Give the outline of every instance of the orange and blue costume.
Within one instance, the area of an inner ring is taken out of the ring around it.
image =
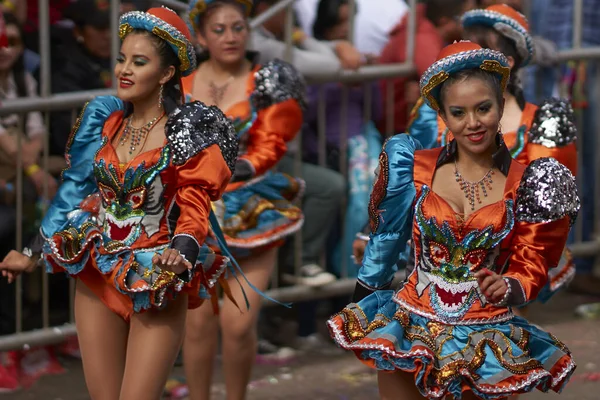
[[[165,128],[165,141],[162,147],[140,153],[127,163],[120,162],[113,144],[131,110],[130,106],[116,97],[98,97],[87,104],[76,123],[67,146],[67,166],[62,175],[62,183],[42,223],[40,233],[32,245],[32,251],[41,252],[49,272],[66,272],[90,288],[106,306],[125,320],[129,320],[134,313],[160,308],[180,293],[188,294],[190,308],[198,307],[203,300],[216,293],[216,286],[229,264],[229,258],[217,254],[204,244],[209,228],[210,202],[219,200],[231,176],[237,155],[238,143],[233,126],[220,110],[198,102],[180,105],[169,115]],[[174,12],[165,8],[154,8],[146,12],[125,13],[120,19],[120,31],[122,38],[137,29],[148,30],[167,41],[179,58],[179,71],[183,76],[194,69],[196,61],[187,26]],[[152,263],[152,257],[168,248],[176,249],[193,266],[178,276],[170,271],[162,271]]]
[[[576,142],[577,130],[573,110],[568,101],[557,99],[548,99],[538,106],[531,103],[525,103],[518,129],[512,132],[503,132],[504,141],[512,157],[526,166],[535,160],[546,157],[554,158],[567,167],[575,176],[577,172],[577,153]],[[533,43],[528,31],[528,23],[525,17],[509,6],[503,4],[466,12],[462,18],[462,23],[465,28],[473,26],[489,26],[515,43],[516,48],[522,60],[521,66],[526,66],[533,57]],[[447,145],[453,140],[453,136],[437,112],[428,106],[424,99],[420,99],[413,110],[407,133],[419,140],[424,147],[429,148]],[[570,282],[575,273],[575,266],[570,252],[565,248],[560,263],[549,271],[549,282],[537,298],[544,302]]]
[[[362,362],[378,370],[414,373],[415,384],[424,397],[437,400],[449,395],[458,400],[468,390],[481,399],[501,399],[535,389],[561,391],[575,369],[575,363],[565,345],[556,338],[513,314],[512,309],[534,300],[546,282],[548,270],[558,264],[571,225],[576,217],[579,205],[574,178],[568,169],[552,158],[537,159],[526,167],[513,159],[500,133],[496,138],[497,150],[493,157],[494,166],[506,177],[503,198],[476,211],[465,219],[430,188],[437,168],[456,159],[458,150],[455,140],[443,147],[425,149],[411,136],[400,133],[387,141],[380,156],[379,174],[373,189],[369,208],[371,233],[359,274],[353,303],[329,319],[328,324],[333,339],[344,349],[352,350]],[[507,60],[502,54],[468,42],[461,42],[447,47],[421,80],[424,98],[436,109],[440,84],[456,71],[480,67],[504,80],[508,75]],[[480,290],[474,273],[484,268],[501,274],[509,289],[501,302],[490,304]],[[398,259],[410,238],[414,244],[415,266],[398,291],[390,290]]]

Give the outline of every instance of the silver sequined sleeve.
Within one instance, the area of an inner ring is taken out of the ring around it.
[[[541,104],[536,112],[532,125],[529,132],[529,142],[542,145],[549,148],[562,147],[574,142],[577,136],[577,130],[575,122],[573,110],[570,104],[567,100],[553,98],[545,101]]]
[[[305,82],[302,77],[292,65],[276,58],[262,66],[255,74],[255,89],[251,96],[252,105],[258,111],[271,106],[271,105],[283,102],[289,99],[295,99],[300,105],[303,110],[306,106]]]
[[[524,173],[517,191],[517,203],[516,220],[521,221],[535,223],[556,221],[566,216],[570,218],[571,225],[575,222],[580,206],[575,179],[571,172],[554,158],[540,158],[529,164]]]
[[[213,144],[218,144],[224,159],[233,174],[236,163],[239,143],[233,124],[223,113],[220,109],[214,106],[209,106],[199,101],[182,104],[170,115],[165,128],[168,142],[172,152],[172,161],[174,165],[183,165],[186,161]]]

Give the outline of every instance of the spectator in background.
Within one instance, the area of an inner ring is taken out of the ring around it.
[[[393,79],[394,93],[394,121],[392,133],[402,133],[406,130],[410,112],[420,96],[418,81],[423,72],[433,63],[443,46],[461,38],[461,28],[459,16],[475,6],[474,0],[421,0],[417,6],[414,62],[416,69],[416,74],[412,76]],[[408,15],[406,15],[391,32],[389,42],[383,50],[379,61],[383,64],[401,63],[406,61],[406,43],[408,32]],[[387,81],[382,81],[383,109],[387,111]],[[380,132],[386,132],[387,114],[378,124]]]
[[[27,19],[27,0],[0,0],[0,12],[5,13],[9,13],[13,15],[17,20],[20,26],[24,25]]]
[[[353,43],[360,53],[375,56],[379,55],[389,40],[389,34],[399,21],[409,12],[409,8],[404,0],[356,0],[357,13],[354,23]],[[306,33],[311,31],[318,13],[317,8],[320,0],[296,0],[295,7],[301,27]]]
[[[49,173],[42,170],[39,165],[43,147],[43,137],[46,131],[41,113],[37,112],[31,112],[21,116],[14,114],[6,116],[0,118],[0,179],[9,183],[15,179],[19,136],[21,137],[21,151],[25,176],[34,186],[38,196],[43,194],[43,181],[48,181],[49,196],[52,198],[57,188],[56,182]],[[15,99],[21,97],[37,97],[37,83],[33,77],[25,71],[23,63],[23,37],[21,28],[15,16],[11,14],[4,14],[8,47],[0,49],[0,99],[3,101]],[[65,166],[63,162],[59,161],[54,165],[50,165],[56,174]]]
[[[53,68],[52,79],[52,89],[54,93],[61,93],[110,88],[112,84],[111,57],[111,40],[109,3],[105,0],[78,0],[72,4],[66,13],[75,24],[72,33],[72,39],[63,45],[58,52],[63,58],[62,62],[55,59],[52,64],[62,66],[59,68]],[[65,148],[73,123],[73,114],[70,110],[51,113],[51,123],[50,150],[51,154],[61,155],[65,153]]]
[[[24,37],[25,47],[35,52],[39,52],[39,0],[26,0],[26,21],[24,27],[25,36]],[[50,29],[51,40],[55,43],[63,40],[64,29],[57,23],[64,19],[64,12],[69,6],[72,0],[47,0],[49,3],[49,12],[51,31]]]
[[[296,29],[294,36],[294,45],[292,62],[302,75],[308,75],[319,73],[334,73],[339,71],[343,68],[350,69],[356,69],[361,66],[363,59],[360,53],[346,40],[342,40],[331,42],[318,41],[308,36],[301,29]],[[260,62],[264,63],[276,58],[285,59],[286,47],[284,37],[286,10],[282,11],[267,21],[260,27],[252,31],[250,47],[260,53]],[[255,0],[251,16],[255,17],[261,14],[277,2],[277,0]]]
[[[16,195],[17,156],[20,139],[23,174],[23,210],[25,235],[35,233],[36,201],[44,195],[44,181],[48,183],[48,196],[53,197],[57,188],[56,180],[39,166],[42,151],[45,128],[41,113],[37,112],[30,112],[23,115],[12,114],[0,117],[0,255],[2,258],[14,244],[16,221],[16,211],[15,207]],[[4,14],[3,18],[5,22],[3,32],[5,47],[0,47],[0,102],[8,101],[20,98],[37,96],[35,79],[25,71],[23,56],[24,52],[23,33],[18,19],[12,14]],[[14,332],[15,320],[14,308],[15,289],[2,281],[0,285],[0,335]],[[19,378],[22,372],[18,368],[16,352],[0,353],[0,391],[12,391],[20,386]],[[31,310],[29,306],[36,300],[40,290],[31,290],[36,287],[33,278],[28,276],[24,282],[25,294],[24,299],[25,313]],[[64,157],[50,158],[50,167],[56,174],[65,166]]]

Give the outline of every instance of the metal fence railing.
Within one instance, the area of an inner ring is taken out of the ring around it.
[[[343,86],[341,99],[341,128],[340,149],[346,149],[348,140],[347,134],[348,92],[350,85],[363,84],[365,105],[365,119],[370,119],[371,102],[373,97],[370,83],[384,79],[408,76],[416,73],[413,64],[416,24],[416,0],[409,0],[410,12],[406,62],[401,64],[365,66],[355,71],[342,70],[336,73],[306,76],[308,83],[313,84],[340,82]],[[40,98],[22,98],[3,103],[0,108],[0,116],[35,111],[47,112],[61,110],[75,110],[96,96],[114,94],[115,90],[99,90],[59,94],[51,94],[50,79],[50,66],[49,18],[48,0],[39,0],[40,26],[40,45],[41,67]],[[48,314],[49,289],[46,272],[40,272],[43,278],[42,311],[42,325],[40,329],[24,332],[22,324],[23,312],[23,282],[21,276],[16,283],[15,314],[17,319],[15,334],[0,336],[0,351],[38,345],[56,343],[76,333],[74,325],[50,326]],[[347,278],[348,265],[344,265],[341,279],[321,289],[302,286],[279,287],[275,284],[267,294],[283,302],[323,298],[352,293],[356,279]],[[282,0],[269,10],[253,20],[250,25],[255,28],[285,8],[288,16],[285,34],[288,47],[287,60],[293,63],[292,47],[293,15],[293,0]],[[582,48],[580,38],[574,41],[574,48],[558,54],[560,61],[594,59],[600,59],[600,48]],[[328,114],[321,90],[318,99],[318,130],[319,164],[325,166],[325,120]],[[592,241],[575,243],[571,248],[575,256],[597,257],[600,251],[600,238],[597,234]],[[115,34],[112,41],[113,56],[118,53],[119,43],[117,32],[119,0],[111,0],[111,26]],[[18,249],[22,248],[22,205],[17,201],[17,213],[16,240]],[[187,5],[175,0],[161,0],[165,4],[176,11],[185,11]],[[386,135],[392,134],[394,112],[387,112]],[[343,153],[340,158],[340,171],[345,175],[347,166],[347,158]],[[17,193],[21,192],[23,183],[22,168],[18,168]],[[303,249],[299,235],[295,242],[296,259]],[[394,88],[391,79],[386,86],[389,99],[393,99]],[[46,138],[44,153],[44,166],[48,166],[48,139]],[[301,160],[300,151],[296,156],[296,165],[298,172]],[[600,207],[596,205],[595,219],[600,221]],[[596,160],[596,171],[600,171],[600,156]],[[597,223],[594,232],[599,233],[600,229]],[[584,135],[596,133],[579,131]],[[597,114],[600,110],[587,110]],[[600,193],[596,193],[596,198],[600,200]],[[18,165],[22,162],[19,156]],[[392,107],[392,101],[387,102]],[[578,13],[584,12],[579,8]]]

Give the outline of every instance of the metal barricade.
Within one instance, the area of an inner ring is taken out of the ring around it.
[[[370,83],[378,80],[412,75],[415,71],[413,64],[416,23],[416,0],[409,0],[410,11],[406,62],[402,64],[365,66],[355,71],[344,70],[333,74],[323,74],[305,77],[309,84],[336,82],[343,84],[341,103],[340,171],[347,177],[347,158],[346,154],[348,129],[347,122],[349,85],[362,84],[364,89],[365,109],[365,120],[370,119],[370,112],[373,95]],[[49,29],[49,12],[47,0],[39,0],[40,12],[40,41],[42,61],[41,74],[41,96],[35,99],[23,98],[4,103],[0,108],[0,116],[16,113],[23,113],[36,110],[44,112],[75,109],[97,96],[114,94],[115,90],[99,90],[51,95],[50,80],[50,45],[47,33]],[[67,336],[76,335],[71,312],[71,323],[63,326],[50,326],[48,312],[49,292],[47,274],[42,271],[43,283],[42,328],[26,332],[22,330],[23,290],[21,277],[16,284],[16,333],[0,337],[0,351],[61,342]],[[351,294],[356,280],[348,277],[348,266],[344,263],[341,279],[322,288],[314,288],[299,286],[279,287],[275,284],[267,293],[272,297],[284,302],[309,300]],[[250,23],[256,28],[285,8],[288,16],[285,33],[288,50],[285,58],[293,64],[292,43],[293,23],[292,18],[294,0],[282,0]],[[318,144],[319,164],[325,167],[326,139],[326,120],[327,116],[322,87],[318,96]],[[581,48],[581,34],[576,32],[573,49],[559,53],[560,61],[600,58],[600,48]],[[572,248],[574,255],[596,257],[600,249],[600,240],[597,235],[594,241],[576,243]],[[386,136],[393,133],[393,112],[394,84],[389,79],[387,83],[388,108],[386,126]],[[114,33],[118,31],[118,0],[111,0],[111,27]],[[17,202],[17,249],[21,248],[22,205]],[[176,11],[185,11],[187,5],[175,0],[161,0],[165,4]],[[301,234],[295,239],[296,269],[297,274],[302,246]],[[115,33],[112,42],[113,55],[118,54],[119,40]],[[46,138],[44,149],[44,167],[48,162],[48,139]],[[21,168],[19,168],[17,186],[20,193],[23,180]],[[296,171],[300,172],[301,154],[296,154]],[[596,222],[600,220],[600,201],[596,205]],[[598,157],[596,170],[600,171],[600,157]],[[595,223],[595,233],[599,232],[600,227]],[[599,187],[595,198],[600,199]],[[581,14],[582,8],[580,3],[577,10]],[[71,300],[73,297],[73,285],[71,285]],[[351,0],[351,9],[355,5]],[[18,165],[22,162],[19,156]]]

